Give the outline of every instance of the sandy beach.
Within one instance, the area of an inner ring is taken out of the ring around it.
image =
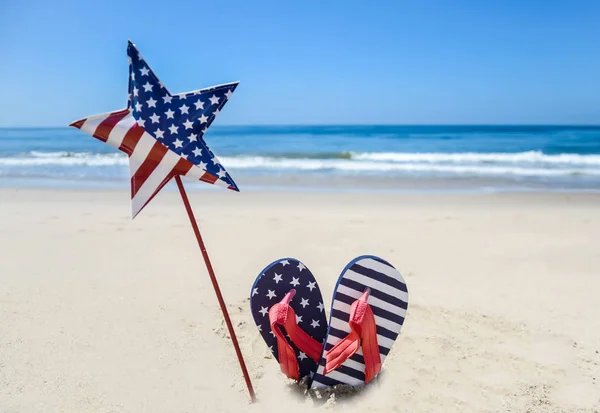
[[[293,192],[261,192],[193,191],[190,196],[255,386],[259,402],[250,406],[244,383],[213,290],[182,204],[175,191],[162,191],[134,221],[129,216],[129,190],[0,189],[0,413],[66,412],[240,412],[330,410],[390,412],[600,412],[600,194],[531,193],[462,195],[340,194]],[[248,295],[252,282],[265,265],[286,255],[302,260],[320,282],[328,309],[334,284],[344,265],[360,254],[377,254],[397,267],[407,280],[410,296],[407,320],[378,381],[355,398],[327,400],[308,400],[287,383],[257,331],[249,311]]]

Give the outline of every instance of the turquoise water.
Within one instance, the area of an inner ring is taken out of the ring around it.
[[[522,186],[528,184],[570,189],[575,188],[600,189],[600,127],[554,126],[297,126],[213,127],[206,136],[207,142],[236,180],[255,177],[291,176],[318,177],[322,180],[328,176],[353,177],[465,180],[487,182],[496,179]],[[114,182],[126,184],[128,177],[127,160],[125,155],[77,130],[70,128],[21,128],[17,129],[0,129],[0,179],[3,185],[21,185],[25,183],[43,186],[56,186],[64,182]]]

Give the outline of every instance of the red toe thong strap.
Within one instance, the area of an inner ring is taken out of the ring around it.
[[[299,379],[299,369],[297,361],[295,351],[286,339],[280,327],[283,326],[290,339],[298,349],[304,353],[310,358],[318,362],[321,355],[323,346],[298,326],[296,322],[296,315],[289,303],[296,293],[295,289],[291,289],[280,302],[272,306],[269,311],[269,316],[271,329],[277,339],[278,355],[281,371],[288,377],[297,380]]]
[[[351,329],[350,334],[343,339],[329,350],[325,352],[326,364],[324,370],[324,375],[337,369],[349,358],[354,354],[362,347],[365,366],[365,384],[368,383],[380,372],[382,364],[377,340],[376,325],[373,312],[370,306],[367,302],[370,290],[367,288],[361,297],[352,303],[350,313],[349,325]]]

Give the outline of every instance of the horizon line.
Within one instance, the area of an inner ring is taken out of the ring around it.
[[[483,127],[508,127],[512,126],[531,127],[585,127],[600,128],[600,123],[307,123],[271,124],[266,123],[262,124],[238,124],[212,125],[213,128],[234,127],[296,127],[467,127],[472,127],[476,126]],[[0,125],[0,129],[57,129],[70,128],[69,125],[24,126],[26,125],[10,126]]]

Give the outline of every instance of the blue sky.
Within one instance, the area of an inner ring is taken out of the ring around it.
[[[99,2],[3,0],[0,5],[0,126],[58,126],[88,115],[124,108],[127,88],[127,40],[131,38],[162,81],[174,93],[236,80],[242,82],[215,124],[370,124],[543,123],[600,124],[600,0],[533,1],[519,0],[319,1],[143,1],[107,0]]]

